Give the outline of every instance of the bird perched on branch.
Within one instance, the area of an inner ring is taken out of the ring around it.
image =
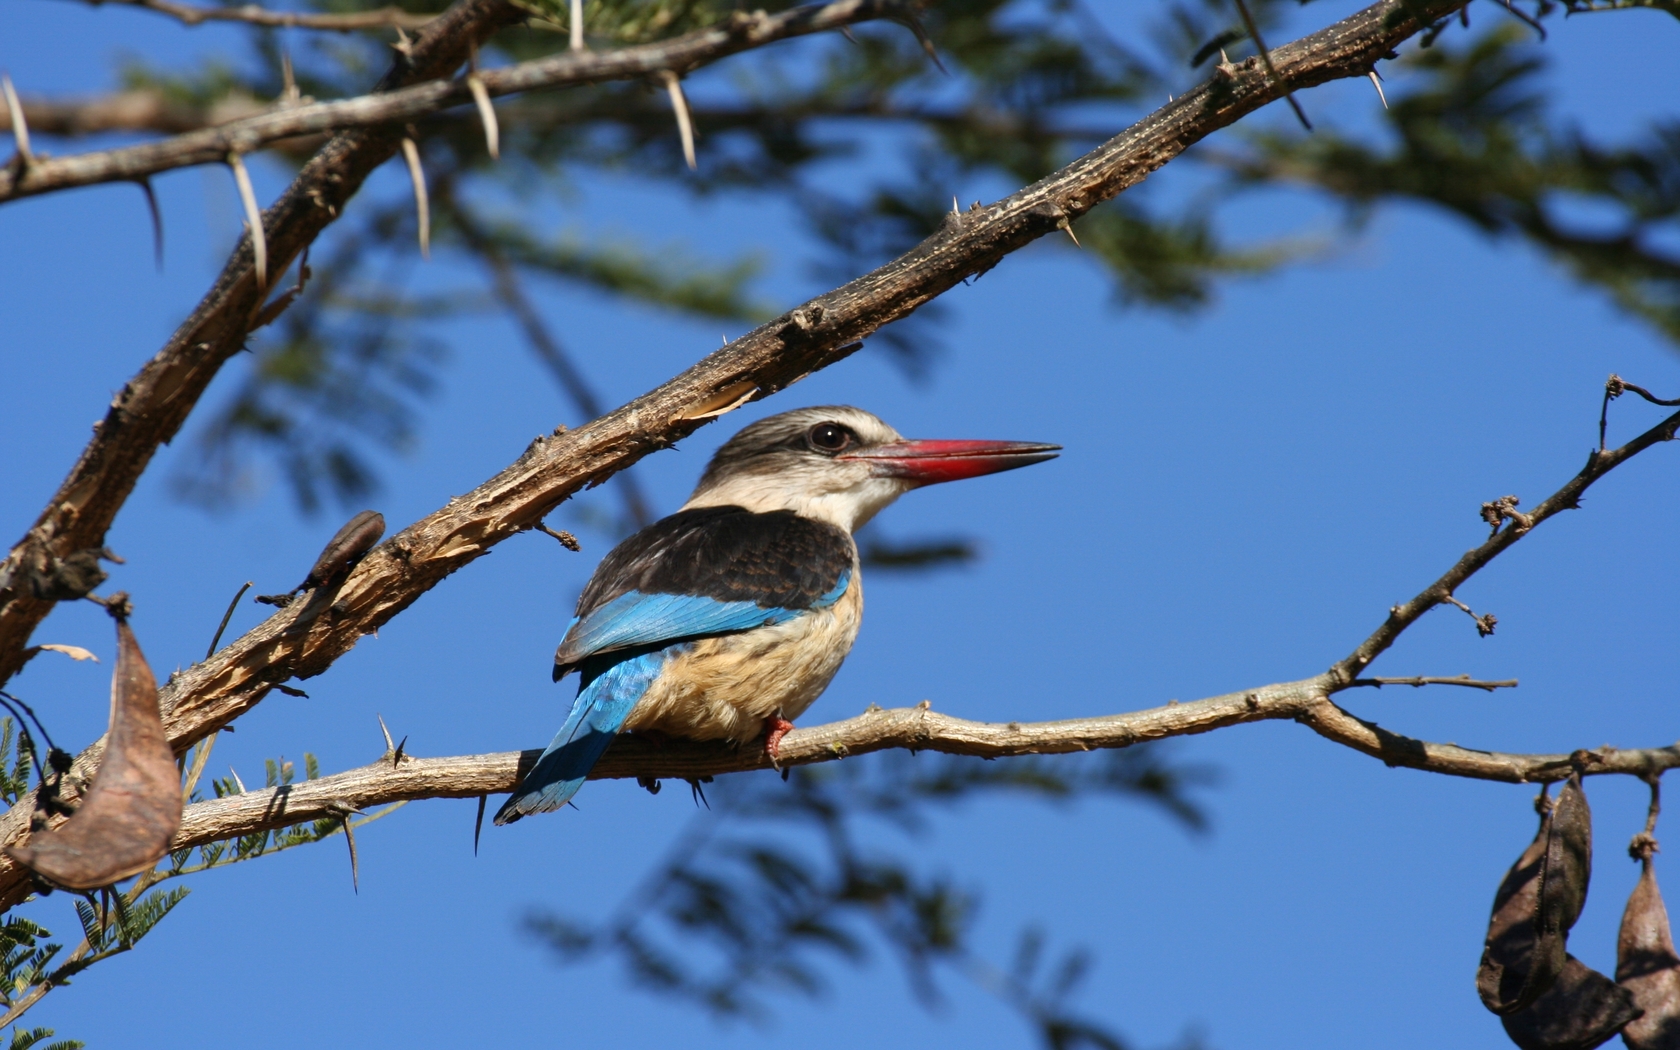
[[[1009,470],[1053,458],[1060,446],[1040,443],[904,439],[881,419],[852,406],[825,406],[784,412],[745,427],[717,451],[685,506],[620,543],[602,560],[580,597],[575,615],[555,655],[554,680],[577,670],[581,685],[564,726],[495,817],[497,825],[561,807],[571,798],[619,731],[653,731],[681,738],[749,743],[760,738],[774,761],[781,738],[827,686],[855,641],[863,609],[858,553],[851,534],[905,492],[922,486]]]

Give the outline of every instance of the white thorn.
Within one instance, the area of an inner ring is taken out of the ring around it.
[[[466,81],[480,116],[486,140],[487,150],[492,159],[499,159],[499,129],[496,116],[485,86],[476,73],[469,73]]]
[[[583,21],[583,5],[582,0],[570,0],[569,35],[569,48],[574,51],[580,51],[584,49]]]
[[[392,737],[381,715],[375,713],[377,718],[384,738],[387,755],[395,752],[395,746]]]
[[[693,131],[688,108],[678,76],[670,70],[664,70],[661,75],[666,85],[677,122],[685,160],[690,170],[697,170]]]
[[[1373,68],[1368,75],[1376,90],[1383,105],[1386,111],[1389,108],[1380,78],[1376,71]]]
[[[294,71],[288,52],[283,50],[281,54],[281,65],[283,81],[283,88],[279,100],[282,106],[294,104],[300,100],[301,94],[296,82]]]
[[[246,788],[234,767],[230,766],[230,773],[241,794],[249,793]]]
[[[425,179],[417,146],[413,138],[405,135],[401,143],[402,150],[410,175],[416,204],[419,248],[423,258],[429,258],[429,204]]]
[[[239,153],[229,152],[227,162],[233,173],[244,209],[252,241],[255,273],[259,290],[266,290],[268,286],[267,273],[267,245],[260,212],[248,172]]]
[[[32,163],[33,159],[26,122],[19,99],[9,75],[0,74],[0,87],[3,91],[18,155],[24,166]]]
[[[1059,228],[1066,232],[1077,248],[1082,248],[1075,234],[1067,217],[1063,216],[1058,223]]]

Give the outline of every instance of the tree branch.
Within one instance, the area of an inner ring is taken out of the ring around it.
[[[426,26],[438,16],[405,11],[395,6],[344,14],[274,11],[251,4],[234,7],[210,8],[172,2],[172,0],[83,0],[93,6],[101,6],[106,3],[143,8],[171,16],[190,26],[195,26],[207,21],[231,21],[261,26],[314,29],[345,32],[388,27],[415,29]]]
[[[981,723],[934,712],[928,706],[870,711],[851,719],[790,732],[781,740],[779,760],[782,767],[831,761],[893,748],[990,758],[1124,748],[1141,742],[1201,733],[1245,722],[1293,718],[1333,741],[1396,765],[1461,777],[1521,783],[1564,779],[1577,769],[1588,775],[1621,774],[1645,777],[1680,765],[1680,745],[1642,750],[1601,749],[1567,754],[1508,754],[1474,750],[1410,739],[1354,717],[1328,699],[1329,674],[1309,679],[1119,715],[1041,723]],[[367,766],[308,782],[196,803],[186,808],[173,849],[177,850],[387,803],[428,798],[463,798],[511,792],[542,752],[532,750],[443,758],[382,759]],[[688,779],[773,768],[762,747],[666,740],[656,743],[632,734],[619,736],[590,774],[591,779]]]
[[[26,166],[0,169],[0,203],[72,187],[141,178],[175,168],[220,162],[231,152],[250,153],[283,139],[414,121],[444,108],[474,101],[468,81],[435,79],[398,90],[286,108],[150,143],[59,158],[44,158]],[[489,96],[499,96],[533,90],[636,78],[669,71],[686,71],[765,44],[877,19],[910,17],[901,0],[835,0],[831,3],[799,7],[774,15],[737,13],[721,24],[665,41],[601,52],[570,51],[500,69],[480,70],[475,76]]]
[[[287,678],[315,676],[447,576],[509,537],[534,526],[563,499],[681,438],[747,400],[765,397],[849,355],[862,338],[973,275],[984,273],[1010,254],[1137,183],[1206,136],[1291,91],[1341,77],[1361,76],[1422,24],[1459,7],[1464,0],[1385,0],[1272,53],[1278,76],[1272,79],[1254,62],[1233,66],[1059,171],[989,206],[950,216],[942,228],[907,254],[750,332],[650,393],[576,431],[539,436],[516,462],[472,492],[456,498],[371,551],[343,583],[295,602],[203,662],[173,676],[161,691],[169,737],[178,752],[241,716]],[[0,610],[0,673],[27,636],[10,606]],[[35,803],[31,794],[0,818],[0,843],[23,838]],[[9,861],[0,864],[0,907],[19,900],[28,888],[26,873]],[[269,236],[278,260],[288,260],[299,242],[288,224]],[[73,775],[85,780],[96,766],[104,745],[97,742],[78,755]],[[393,154],[401,130],[349,132],[378,139]],[[249,265],[237,269],[239,286],[249,288]],[[449,14],[427,32],[439,33]]]

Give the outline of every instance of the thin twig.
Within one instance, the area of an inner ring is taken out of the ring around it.
[[[207,650],[205,658],[207,661],[214,654],[224,631],[229,623],[239,601],[249,588],[253,585],[253,581],[246,581],[230,602]]]
[[[192,27],[208,21],[240,22],[259,26],[313,29],[343,32],[391,27],[420,28],[435,19],[436,15],[412,13],[395,6],[344,14],[325,14],[269,10],[250,3],[235,7],[201,7],[164,0],[85,0],[94,6],[107,3],[138,7],[171,16]]]
[[[1497,680],[1481,680],[1471,679],[1467,674],[1455,677],[1437,677],[1425,676],[1403,677],[1374,677],[1357,679],[1349,683],[1350,687],[1375,687],[1380,688],[1385,685],[1402,685],[1416,687],[1431,685],[1448,685],[1475,688],[1490,692],[1502,688],[1516,688],[1519,684],[1517,679]]]

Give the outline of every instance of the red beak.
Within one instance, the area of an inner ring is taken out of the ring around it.
[[[1061,447],[1051,443],[962,440],[904,440],[845,453],[835,458],[867,461],[873,466],[878,476],[905,478],[922,485],[959,480],[1018,468],[1054,458]]]

